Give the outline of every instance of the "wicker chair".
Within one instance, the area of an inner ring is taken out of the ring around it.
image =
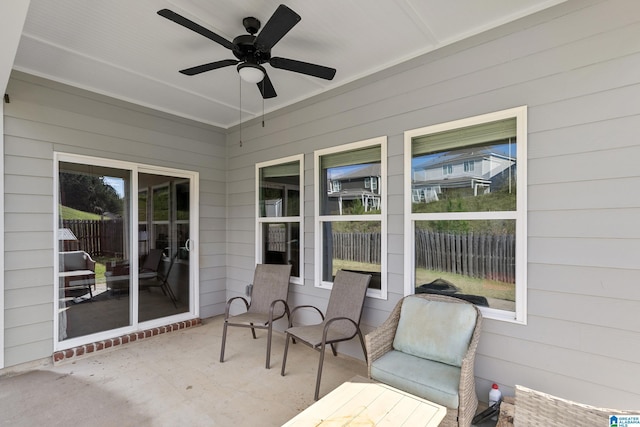
[[[403,298],[397,303],[389,318],[379,327],[365,337],[368,365],[368,374],[370,378],[385,382],[389,381],[379,379],[372,375],[372,366],[376,365],[377,360],[394,350],[394,341],[400,320],[403,304],[409,298],[419,298],[429,301],[433,301],[458,304],[467,304],[475,309],[475,324],[472,328],[471,336],[460,364],[460,380],[457,392],[458,407],[447,407],[447,414],[440,426],[469,426],[476,412],[478,401],[475,389],[474,364],[476,350],[481,330],[482,316],[477,307],[470,303],[459,299],[441,295],[427,294],[417,294]],[[415,378],[408,379],[400,379],[389,385],[420,396],[418,391],[402,387],[410,382],[415,382]],[[434,319],[429,323],[437,325],[447,323],[449,319]],[[433,396],[422,395],[423,398],[439,403]],[[429,336],[424,336],[425,342],[429,340]]]
[[[256,339],[255,329],[267,329],[266,369],[270,369],[270,360],[273,322],[287,315],[288,318],[290,313],[287,303],[289,281],[292,265],[286,265],[258,264],[255,270],[250,305],[244,297],[234,297],[228,300],[226,304],[221,348],[220,363],[224,361],[227,327],[232,326],[251,328],[253,339]],[[234,300],[242,300],[247,311],[234,316],[230,316],[230,307]]]
[[[640,415],[640,410],[632,411],[605,408],[601,408],[579,403],[517,385],[516,387],[514,426],[519,427],[538,426],[567,426],[594,427],[609,426],[609,415]],[[504,426],[509,424],[500,424]]]

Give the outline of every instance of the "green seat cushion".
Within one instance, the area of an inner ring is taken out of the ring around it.
[[[60,258],[60,271],[66,271],[83,270],[87,269],[87,264],[86,260],[85,253],[81,251],[75,251],[71,252],[64,252],[59,254]]]
[[[397,351],[392,350],[373,362],[371,368],[371,378],[428,400],[450,408],[459,408],[459,384],[461,372],[459,367],[421,358]]]
[[[402,305],[399,322],[393,344],[393,349],[418,357],[460,367],[467,350],[476,324],[477,314],[475,307],[470,304],[453,303],[427,300],[419,297],[406,297]]]

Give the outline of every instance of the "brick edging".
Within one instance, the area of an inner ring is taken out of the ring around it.
[[[201,325],[203,320],[196,318],[159,327],[134,332],[117,337],[86,344],[67,349],[54,352],[52,356],[54,365],[70,360],[79,358],[90,354],[151,337],[170,332]]]

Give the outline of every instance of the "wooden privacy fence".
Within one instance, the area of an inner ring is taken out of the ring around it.
[[[63,228],[69,228],[77,238],[77,249],[82,250],[88,253],[92,256],[115,256],[123,254],[123,223],[122,219],[110,219],[108,220],[63,220]],[[66,246],[73,247],[72,242]]]
[[[462,234],[437,232],[426,230],[415,230],[415,267],[464,275],[472,277],[483,278],[511,283],[515,283],[515,234],[488,234],[470,233]]]
[[[268,238],[267,251],[286,252],[286,227],[271,227],[271,225],[268,229]]]
[[[515,283],[515,236],[511,234],[481,234],[477,233],[459,234],[446,233],[423,230],[416,230],[415,237],[415,267],[511,283]],[[380,233],[332,233],[333,258],[337,259],[367,263],[380,263],[381,249]]]
[[[381,264],[381,240],[380,233],[332,233],[333,245],[332,243],[333,253],[333,258],[338,259],[368,263]]]

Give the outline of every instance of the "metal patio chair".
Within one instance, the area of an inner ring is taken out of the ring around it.
[[[337,356],[335,344],[342,341],[350,340],[358,335],[366,359],[366,352],[363,337],[360,328],[360,321],[364,305],[365,298],[371,275],[349,272],[341,270],[336,273],[325,316],[317,307],[306,305],[295,307],[292,311],[289,320],[289,327],[286,331],[286,340],[281,372],[284,377],[288,349],[290,340],[298,340],[320,352],[314,399],[318,399],[326,344],[330,345],[334,356]],[[322,318],[322,322],[313,325],[293,326],[293,314],[301,308],[311,308],[318,312]]]
[[[163,255],[163,250],[159,249],[151,249],[145,259],[139,271],[139,288],[148,290],[153,287],[157,287],[161,289],[164,295],[170,298],[175,308],[177,308],[177,298],[170,285],[168,282],[168,278],[177,257],[177,251],[170,261],[169,267],[163,275],[160,271],[160,267]]]
[[[227,326],[233,326],[250,328],[254,339],[256,339],[255,329],[267,329],[266,369],[270,369],[270,359],[272,336],[272,328],[273,322],[281,318],[286,314],[289,319],[290,314],[287,302],[289,280],[292,266],[290,265],[258,264],[255,270],[250,303],[244,297],[234,297],[228,300],[226,304],[220,358],[220,362],[224,362],[224,358],[227,330]],[[230,315],[230,307],[234,300],[242,300],[247,311],[237,315]]]

